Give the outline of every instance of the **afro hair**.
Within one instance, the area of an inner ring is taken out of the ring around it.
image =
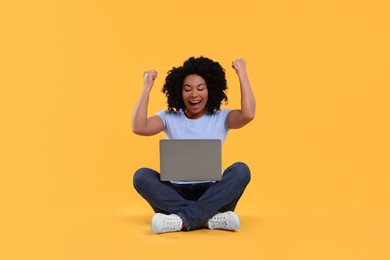
[[[185,110],[185,105],[182,98],[182,85],[186,76],[194,74],[202,77],[206,83],[208,91],[208,100],[206,106],[206,110],[211,114],[220,109],[222,101],[226,103],[228,99],[226,94],[227,86],[225,71],[219,63],[202,56],[197,58],[191,57],[183,63],[183,65],[179,67],[174,67],[169,71],[162,89],[162,91],[167,97],[168,110],[171,111]]]

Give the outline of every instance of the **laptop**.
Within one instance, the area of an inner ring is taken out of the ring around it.
[[[222,147],[221,140],[217,139],[164,139],[160,141],[160,179],[163,181],[217,181],[221,180],[222,174],[222,158],[221,154]]]

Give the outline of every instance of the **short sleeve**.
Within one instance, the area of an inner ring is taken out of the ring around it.
[[[222,114],[221,117],[223,117],[225,124],[225,129],[227,129],[228,131],[229,128],[227,124],[227,119],[226,121],[228,114],[233,110],[231,109],[225,109],[221,110]]]
[[[164,125],[164,129],[166,129],[167,124],[166,111],[167,110],[162,110],[156,113],[156,115],[160,117],[162,120]]]

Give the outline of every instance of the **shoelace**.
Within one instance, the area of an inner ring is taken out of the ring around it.
[[[221,228],[228,227],[228,222],[227,224],[228,219],[224,216],[222,217],[217,217],[213,218],[211,222],[212,222],[213,226],[216,227]]]
[[[180,225],[180,220],[179,220],[175,217],[166,217],[162,219],[163,223],[163,226],[160,228],[163,230],[176,230]]]

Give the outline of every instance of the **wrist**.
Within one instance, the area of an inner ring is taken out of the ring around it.
[[[144,88],[143,86],[144,90],[149,91],[152,89],[153,85],[148,84],[144,84]]]
[[[247,77],[247,72],[245,71],[237,71],[237,75],[240,77]]]

